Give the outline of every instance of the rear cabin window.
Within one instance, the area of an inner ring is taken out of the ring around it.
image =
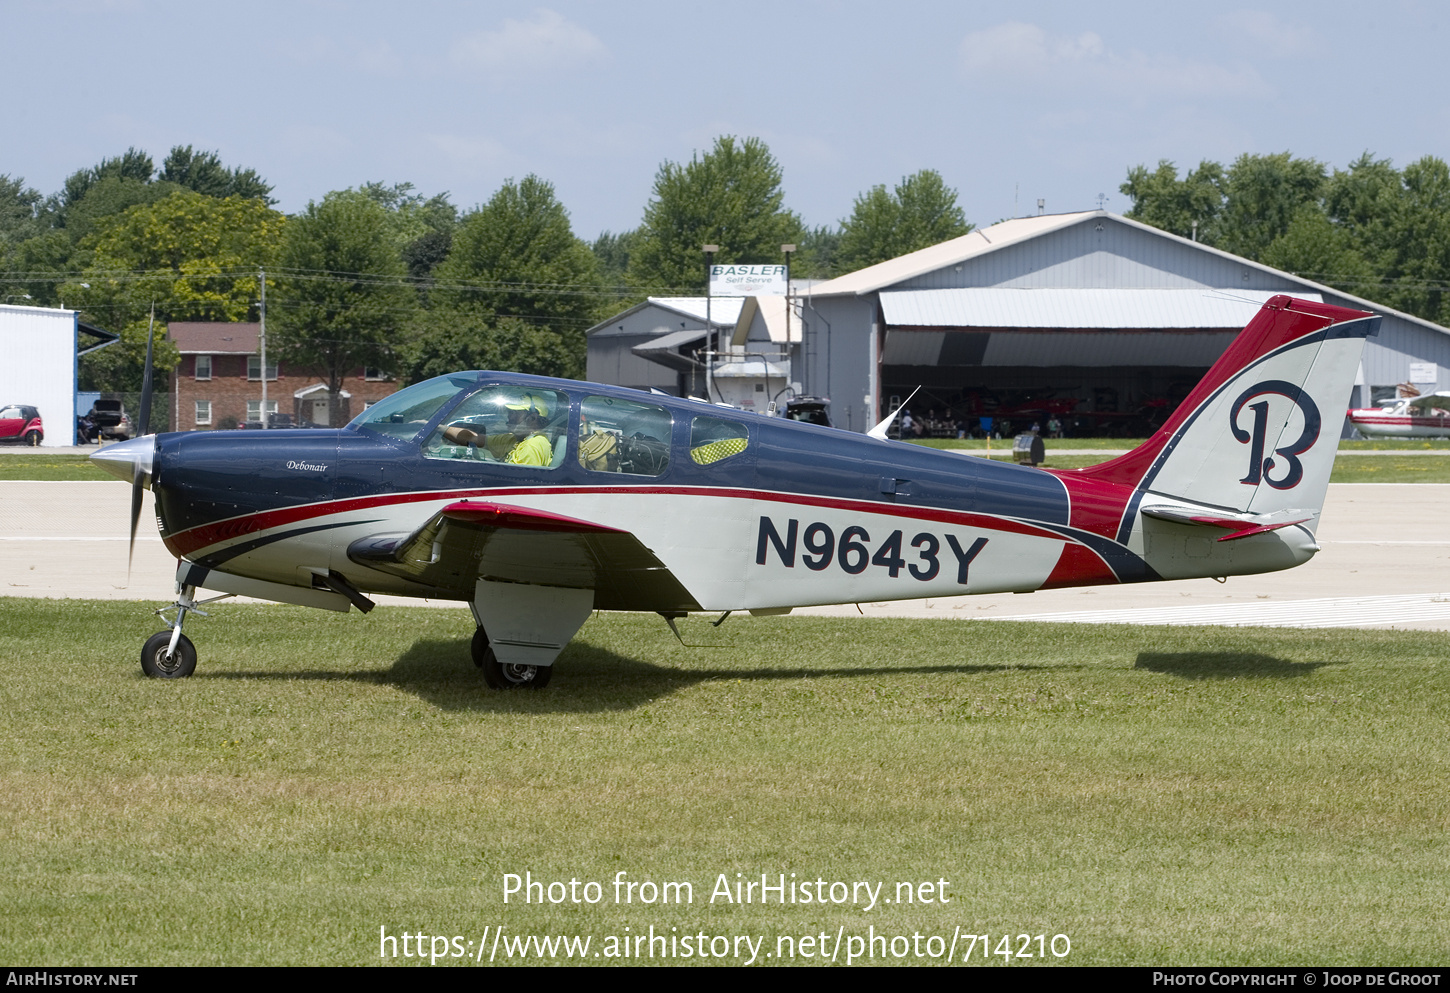
[[[590,396],[581,403],[579,431],[579,463],[590,471],[652,476],[662,475],[668,468],[672,421],[669,412],[660,406],[611,397]]]
[[[691,424],[690,453],[692,461],[700,465],[711,465],[739,455],[746,451],[748,444],[748,433],[745,427],[737,422],[709,417],[696,417]]]
[[[563,463],[567,442],[568,396],[557,391],[517,386],[490,386],[470,395],[443,419],[424,445],[424,455],[429,458],[491,462],[512,465],[554,468]]]

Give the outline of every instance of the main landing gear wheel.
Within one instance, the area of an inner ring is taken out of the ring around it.
[[[472,640],[471,651],[475,665],[482,669],[485,682],[490,688],[499,690],[517,688],[541,689],[548,685],[552,675],[552,667],[500,663],[497,659],[484,629],[478,627]]]
[[[167,658],[173,632],[168,630],[157,633],[147,640],[141,652],[141,664],[144,675],[154,678],[184,678],[192,675],[197,665],[197,653],[190,639],[183,634],[179,637],[174,654]]]

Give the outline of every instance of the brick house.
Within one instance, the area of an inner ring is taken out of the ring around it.
[[[262,421],[262,376],[258,323],[171,322],[167,332],[182,357],[171,377],[173,430],[205,430]],[[328,426],[327,383],[314,375],[278,363],[269,355],[267,374],[267,407],[269,412],[290,414],[293,423]],[[397,391],[398,384],[379,370],[359,368],[343,379],[337,427],[367,406]]]

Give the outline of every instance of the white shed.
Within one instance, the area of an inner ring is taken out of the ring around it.
[[[75,445],[75,397],[77,391],[79,339],[83,332],[108,344],[116,340],[116,335],[80,325],[77,311],[26,306],[0,305],[0,404],[19,404],[35,406],[39,411],[45,428],[43,447],[62,447]]]

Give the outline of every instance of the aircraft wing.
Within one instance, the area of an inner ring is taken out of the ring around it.
[[[471,597],[478,579],[593,590],[596,609],[661,609],[664,604],[680,610],[700,610],[699,605],[662,562],[630,532],[530,508],[490,502],[467,500],[447,505],[410,533],[375,534],[352,543],[347,556],[356,563]]]

